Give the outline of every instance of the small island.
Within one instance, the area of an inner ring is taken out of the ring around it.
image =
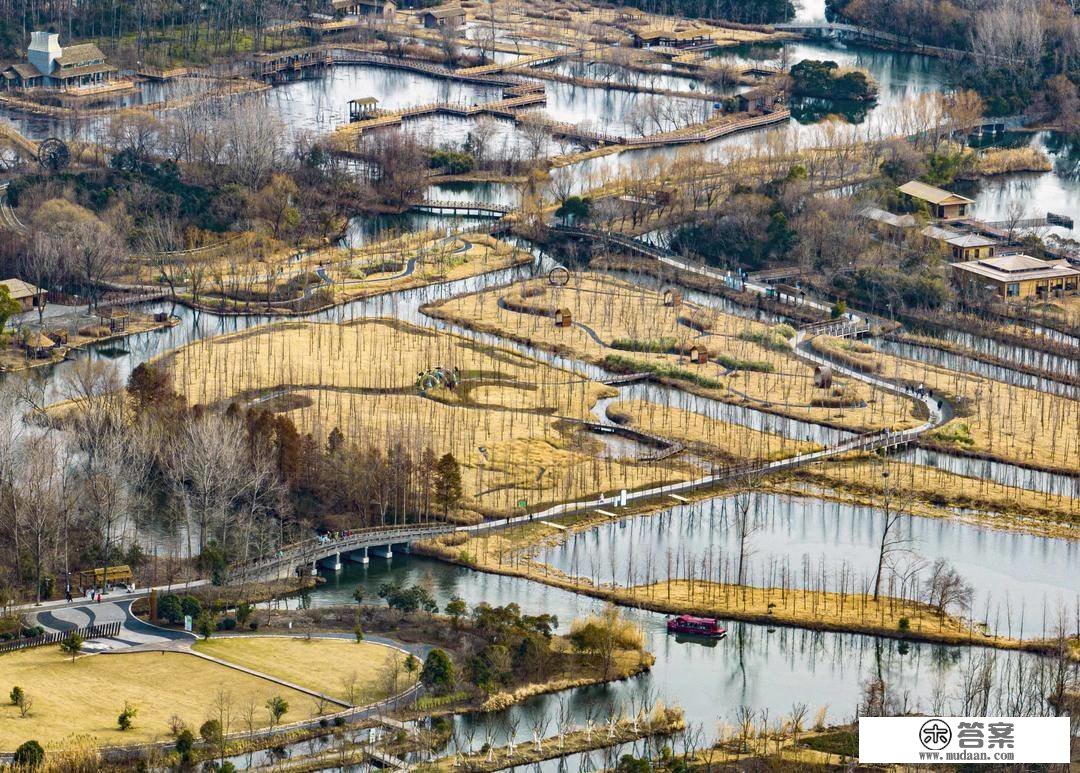
[[[859,69],[841,68],[835,61],[804,60],[792,66],[790,72],[792,96],[866,103],[874,101],[878,94],[878,85],[869,74]]]

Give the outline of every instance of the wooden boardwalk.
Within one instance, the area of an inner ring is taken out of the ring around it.
[[[373,111],[372,117],[342,126],[334,132],[333,141],[339,144],[348,142],[371,130],[400,124],[403,120],[437,114],[444,114],[462,117],[470,117],[482,114],[488,114],[503,118],[517,119],[517,111],[545,103],[546,97],[543,92],[534,92],[473,105],[458,103],[437,102],[414,106],[394,111]]]
[[[531,116],[531,120],[541,122],[553,136],[567,138],[585,145],[600,146],[621,146],[641,148],[700,143],[759,127],[786,122],[790,117],[790,110],[778,110],[767,114],[732,120],[727,116],[671,131],[636,137],[594,131],[576,124],[554,121],[538,115]]]
[[[19,132],[14,126],[6,122],[0,121],[0,143],[4,143],[8,144],[26,158],[30,160],[36,160],[38,151],[38,143],[29,139]]]
[[[545,51],[520,57],[516,59],[500,63],[496,62],[469,68],[464,68],[456,72],[464,75],[490,75],[502,72],[508,69],[523,67],[537,67],[555,62],[567,57],[582,54],[582,49],[568,48],[557,52],[553,51]]]
[[[4,181],[0,186],[0,229],[12,231],[19,233],[29,233],[29,228],[23,224],[9,204],[7,200],[7,192],[8,182]]]

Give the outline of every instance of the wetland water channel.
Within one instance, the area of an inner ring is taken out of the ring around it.
[[[667,634],[664,615],[630,608],[624,613],[644,628],[647,649],[657,657],[651,672],[628,680],[535,697],[499,713],[454,717],[458,743],[463,744],[471,726],[476,749],[489,738],[493,746],[504,745],[515,721],[517,742],[531,739],[530,721],[537,716],[555,717],[565,711],[574,725],[603,721],[611,710],[633,713],[638,707],[660,701],[683,707],[689,724],[709,740],[716,738],[718,723],[734,724],[737,707],[746,705],[775,717],[790,713],[793,703],[807,703],[811,717],[822,707],[831,723],[853,718],[866,681],[880,674],[906,709],[942,714],[972,708],[972,695],[962,686],[978,672],[988,672],[987,710],[1004,714],[1041,712],[1049,660],[1025,653],[900,641],[861,635],[813,632],[796,629],[726,621],[729,637],[713,642],[682,641]],[[525,579],[491,574],[397,553],[392,559],[377,559],[366,565],[347,563],[341,571],[325,573],[326,583],[293,602],[320,606],[353,604],[353,590],[361,585],[367,598],[376,598],[379,585],[391,579],[427,585],[441,607],[456,595],[472,606],[482,602],[497,605],[516,603],[525,614],[551,613],[559,617],[559,632],[567,632],[571,621],[601,609],[600,601]],[[541,765],[542,771],[593,769],[580,754]],[[601,528],[621,535],[643,527],[644,518]],[[593,752],[589,764],[604,760],[604,752]],[[307,753],[307,743],[290,750],[295,754]],[[551,720],[544,735],[555,733],[555,720]],[[255,754],[256,763],[266,758]]]
[[[461,739],[471,724],[480,739],[490,733],[493,745],[502,744],[516,719],[518,741],[528,740],[530,717],[566,711],[577,725],[604,716],[611,706],[625,710],[657,698],[682,705],[691,723],[712,738],[718,721],[732,723],[737,706],[746,705],[778,715],[790,710],[793,701],[826,708],[830,722],[853,717],[865,681],[876,673],[882,675],[908,707],[939,713],[963,711],[968,696],[963,687],[979,669],[991,668],[990,708],[1004,714],[1043,711],[1037,696],[1048,661],[1030,654],[897,641],[861,635],[824,633],[729,622],[730,637],[711,646],[667,637],[663,615],[632,609],[626,613],[642,625],[657,662],[649,674],[622,682],[536,697],[497,715],[454,718]],[[1076,548],[1070,543],[998,532],[946,521],[911,518],[909,528],[925,558],[949,554],[966,576],[990,587],[990,623],[1003,618],[996,611],[1008,596],[1016,631],[1021,603],[1025,610],[1025,634],[1052,629],[1051,615],[1042,610],[1076,595]],[[441,606],[456,594],[470,603],[518,603],[526,613],[550,612],[558,616],[565,631],[573,619],[600,608],[599,601],[527,580],[478,572],[400,553],[390,561],[378,560],[367,566],[349,564],[308,595],[307,602],[317,606],[350,602],[357,584],[373,599],[380,583],[392,577],[430,584]],[[764,497],[773,510],[757,544],[759,553],[800,557],[864,566],[878,515],[873,509]],[[634,519],[573,537],[566,547],[550,551],[551,561],[593,539],[598,568],[620,563],[630,542],[655,538],[668,545],[713,539],[719,551],[724,543],[723,527],[705,512],[724,507],[721,499],[696,508],[678,508],[660,516]],[[315,321],[345,321],[370,316],[392,316],[419,324],[451,329],[484,341],[512,347],[586,375],[601,376],[599,369],[438,323],[418,312],[422,303],[511,281],[529,275],[529,268],[517,268],[463,280],[373,297],[308,316]],[[118,347],[95,346],[87,356],[113,358],[124,376],[138,363],[195,340],[247,328],[272,320],[258,316],[232,317],[174,307],[182,322],[174,328],[135,335]],[[697,397],[663,387],[637,384],[622,390],[625,397],[665,402],[802,440],[809,431],[818,442],[833,442],[845,433]],[[602,760],[602,751],[599,757],[578,756],[540,766],[545,770],[570,770]],[[45,375],[54,385],[70,363],[61,363]],[[1026,576],[1011,574],[1009,567],[1024,567]]]
[[[881,674],[910,710],[962,714],[971,707],[963,685],[992,663],[988,713],[1017,714],[1044,711],[1039,689],[1048,661],[1030,654],[904,642],[862,635],[823,633],[728,622],[729,638],[707,645],[667,637],[663,615],[639,610],[626,612],[646,630],[646,646],[658,658],[651,673],[623,682],[537,697],[494,716],[455,718],[459,730],[479,725],[478,745],[488,732],[494,745],[503,744],[516,717],[518,741],[530,736],[529,717],[566,710],[577,725],[602,717],[608,708],[641,705],[650,695],[683,706],[690,722],[714,738],[717,721],[734,723],[736,707],[746,705],[778,717],[798,702],[826,708],[830,722],[853,717],[866,680]],[[1009,597],[1014,622],[1023,603],[1025,636],[1052,629],[1052,620],[1043,610],[1077,595],[1076,548],[1072,543],[994,531],[951,521],[909,518],[906,522],[924,558],[947,555],[981,592],[976,611],[990,601],[989,623],[1004,619],[995,612]],[[519,604],[524,612],[557,614],[564,633],[573,619],[600,608],[599,601],[523,579],[494,575],[400,554],[390,561],[348,565],[308,595],[313,606],[351,602],[357,584],[373,599],[380,583],[390,578],[429,583],[441,607],[455,594],[470,603]],[[388,108],[406,94],[410,103],[493,97],[482,90],[403,71],[342,66],[316,80],[290,84],[247,99],[262,100],[294,130],[325,132],[342,121],[347,99],[372,94]],[[759,566],[772,554],[799,565],[803,557],[865,568],[879,516],[874,509],[761,495],[768,508],[767,527],[755,537]],[[614,559],[616,576],[623,581],[627,551],[683,546],[729,548],[723,526],[706,511],[724,508],[722,499],[693,508],[676,508],[662,515],[632,519],[578,535],[546,554],[553,563],[571,561],[574,550],[594,554],[598,570],[607,571]],[[596,368],[433,321],[418,312],[422,304],[529,276],[526,267],[370,298],[306,317],[317,321],[343,321],[370,316],[387,316],[446,329],[526,353],[592,377],[602,373]],[[867,67],[883,86],[881,103],[861,119],[878,128],[907,96],[948,87],[941,63],[921,57],[840,46],[793,43],[785,55],[792,63],[800,58],[826,58]],[[270,316],[224,316],[156,303],[146,308],[169,310],[181,319],[178,326],[92,347],[83,356],[110,358],[125,378],[137,364],[191,342],[273,321]],[[621,399],[645,399],[789,437],[831,443],[848,434],[654,385],[635,385],[620,391]],[[1053,171],[981,185],[976,196],[976,213],[990,217],[1022,198],[1031,216],[1059,208],[1062,201],[1080,201],[1080,177],[1064,162]],[[1075,494],[1077,481],[1015,467],[917,451],[909,453],[915,462],[1042,491]],[[551,87],[557,114],[567,120],[617,123],[628,108],[623,96],[604,97],[605,90]],[[583,162],[560,172],[585,181],[592,173],[624,173],[641,160],[674,156],[675,150],[659,149],[627,152]],[[480,184],[432,188],[430,198],[514,204],[518,195],[512,185]],[[66,123],[1,114],[33,138],[65,133]],[[706,155],[759,141],[749,133],[708,144]],[[52,400],[69,362],[36,372],[46,382]],[[775,49],[720,52],[735,61],[780,58]],[[476,124],[458,120],[444,139],[460,144]],[[357,220],[354,243],[365,243],[383,229]],[[1049,361],[1044,354],[1034,364],[1075,375],[1076,362]],[[499,137],[516,144],[519,132],[507,121],[493,121]],[[578,756],[540,767],[576,770],[590,761]],[[389,224],[445,226],[449,219],[427,218]],[[1054,159],[1077,156],[1076,147],[1065,147]],[[448,121],[431,125],[441,132],[451,128]],[[810,130],[797,123],[791,130],[804,135]],[[923,360],[927,352],[911,350],[911,356]]]
[[[598,367],[487,334],[482,334],[428,317],[419,310],[426,303],[505,284],[530,276],[544,261],[538,257],[532,266],[506,269],[460,280],[374,296],[301,317],[315,322],[342,322],[368,317],[383,316],[397,318],[414,324],[448,330],[484,343],[510,348],[590,378],[599,379],[607,373]],[[147,311],[168,310],[181,320],[175,327],[133,335],[122,341],[94,345],[76,356],[110,359],[115,364],[122,379],[126,379],[136,365],[201,339],[243,330],[278,319],[267,315],[221,315],[173,304],[157,303],[144,306]],[[833,445],[853,435],[849,432],[695,395],[658,384],[640,383],[620,387],[618,400],[641,400],[697,413],[712,419],[773,433],[793,441],[809,440],[822,445]],[[1076,493],[1077,480],[1066,476],[1037,472],[1014,465],[984,462],[942,453],[918,452],[913,461],[971,477],[984,477],[1002,483],[1046,493]],[[33,377],[44,379],[48,401],[58,400],[64,372],[73,367],[71,360],[34,371]],[[693,301],[728,308],[731,302],[695,291]]]
[[[758,45],[719,49],[715,58],[734,66],[794,63],[806,58],[826,59],[867,69],[881,86],[876,103],[853,111],[807,107],[788,125],[765,130],[791,132],[799,142],[811,142],[824,113],[841,114],[860,134],[895,133],[896,118],[904,114],[905,101],[917,95],[948,90],[952,80],[948,63],[932,57],[829,42],[790,41],[779,45]],[[283,84],[257,94],[235,97],[281,118],[291,133],[323,134],[347,121],[347,100],[372,95],[386,109],[437,101],[474,103],[499,97],[501,89],[457,82],[410,71],[358,65],[339,65],[315,78]],[[1021,205],[1027,218],[1044,215],[1047,211],[1075,211],[1080,205],[1080,144],[1046,132],[1009,137],[1010,144],[1031,143],[1047,151],[1055,165],[1050,172],[1000,176],[963,192],[976,200],[974,215],[990,220],[1003,219],[1012,207]],[[546,81],[549,116],[576,123],[589,123],[609,131],[627,127],[628,118],[655,99],[654,95]],[[677,147],[632,150],[589,159],[556,171],[555,175],[570,175],[578,192],[591,185],[590,181],[625,173],[653,159],[671,159],[682,151]],[[519,159],[536,149],[531,139],[509,120],[486,119],[482,125],[494,158],[502,152]],[[460,145],[481,125],[475,120],[438,116],[405,123],[408,128],[431,137],[438,144]],[[32,139],[73,136],[73,122],[3,110],[0,117]],[[734,135],[687,148],[711,158],[722,158],[729,148],[750,147],[761,140],[763,131]],[[145,84],[142,92],[124,100],[150,102],[185,96],[194,86],[180,82],[172,84]],[[92,138],[103,130],[104,119],[89,119],[77,131],[81,138]],[[564,72],[596,68],[587,61],[568,60],[551,67]],[[694,99],[685,104],[689,112],[712,110],[711,103]],[[566,143],[551,140],[539,151],[549,154],[567,149]],[[819,3],[813,2],[798,13],[812,19],[820,17]],[[476,200],[491,200],[493,188],[475,187]],[[496,194],[504,203],[516,200],[516,193],[505,189]],[[1053,232],[1077,238],[1080,232],[1054,228]],[[453,198],[467,200],[471,195],[459,190]]]
[[[896,530],[901,549],[889,558],[901,571],[922,565],[918,575],[924,578],[935,559],[946,558],[976,588],[971,608],[975,617],[998,635],[1021,634],[1025,637],[1051,635],[1058,626],[1058,608],[1072,609],[1080,596],[1080,576],[1074,571],[1080,560],[1080,546],[1077,542],[981,528],[957,520],[912,516],[903,518]],[[595,583],[625,586],[661,582],[667,578],[669,553],[673,578],[688,578],[688,561],[700,578],[702,559],[709,555],[714,581],[721,565],[739,554],[736,505],[733,497],[718,497],[698,504],[674,506],[660,514],[637,516],[574,533],[559,545],[541,550],[535,558],[568,575],[589,578]],[[785,570],[789,588],[819,588],[822,574],[828,576],[827,588],[834,588],[842,570],[859,586],[875,572],[883,513],[881,509],[813,499],[762,493],[753,494],[749,519],[755,530],[748,540],[747,585],[780,587]],[[886,568],[886,581],[894,574]]]

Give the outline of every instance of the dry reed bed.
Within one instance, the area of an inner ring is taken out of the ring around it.
[[[634,489],[691,478],[696,468],[675,459],[656,464],[604,457],[601,442],[563,419],[592,420],[590,410],[600,397],[614,393],[611,388],[509,351],[480,345],[462,337],[425,330],[393,320],[377,319],[340,324],[312,323],[279,323],[188,345],[168,357],[178,388],[193,403],[222,404],[237,398],[254,404],[289,393],[289,413],[300,429],[321,439],[336,426],[350,439],[385,448],[388,438],[420,451],[429,447],[438,454],[451,452],[461,461],[467,508],[486,514],[507,513],[523,498],[531,508],[623,488]],[[456,389],[435,388],[421,397],[416,374],[438,367],[459,369],[462,382]]]
[[[726,401],[746,404],[796,418],[857,429],[905,428],[919,424],[912,402],[888,393],[879,392],[853,379],[834,378],[834,391],[814,388],[811,367],[771,340],[771,326],[713,309],[706,309],[687,303],[666,306],[661,293],[599,274],[581,274],[565,287],[553,287],[541,278],[505,288],[497,288],[432,304],[437,316],[599,364],[625,371],[655,367],[679,368],[692,376],[670,382],[677,386]],[[690,364],[685,356],[665,349],[684,351],[695,345],[707,347],[711,361],[705,365]],[[557,308],[569,309],[575,324],[568,328],[556,327],[551,317]],[[841,409],[826,407],[838,390],[845,403],[858,402],[860,406]],[[648,348],[663,343],[665,351],[633,351],[633,347]],[[693,326],[678,321],[692,315]]]
[[[432,230],[394,236],[363,247],[328,247],[298,253],[296,249],[259,234],[245,234],[219,249],[176,258],[173,262],[145,258],[123,281],[169,286],[168,277],[186,301],[207,307],[232,306],[264,306],[268,302],[276,307],[300,299],[305,286],[318,286],[322,281],[316,273],[320,269],[331,279],[333,302],[342,303],[378,292],[406,289],[436,281],[459,279],[531,261],[531,255],[484,233],[448,237]],[[412,273],[403,277],[410,260],[414,265]]]
[[[696,453],[724,462],[758,459],[777,459],[821,449],[817,443],[792,440],[775,433],[763,432],[714,419],[693,411],[687,411],[642,400],[628,400],[612,403],[609,409],[609,417],[628,420],[627,425],[651,434],[680,441]]]
[[[1031,389],[1011,385],[984,377],[881,353],[858,354],[885,378],[915,386],[922,385],[947,398],[958,410],[958,416],[926,438],[932,442],[961,453],[978,452],[1009,462],[1058,470],[1068,475],[1080,469],[1080,402]]]
[[[984,527],[1056,538],[1077,539],[1080,535],[1077,524],[1080,519],[1080,500],[1067,496],[1043,493],[982,479],[958,475],[925,465],[890,461],[889,494],[893,506],[916,515],[966,521]],[[837,460],[800,469],[769,481],[766,488],[781,493],[794,493],[870,506],[880,506],[883,500],[884,488],[881,463],[861,458]]]

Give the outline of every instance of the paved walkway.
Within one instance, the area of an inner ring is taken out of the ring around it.
[[[198,579],[185,582],[175,582],[169,584],[136,589],[129,591],[118,588],[102,594],[102,602],[130,601],[147,596],[155,589],[161,593],[183,593],[188,589],[207,585],[210,581],[206,579]],[[42,611],[95,605],[83,595],[69,602],[64,599],[45,601],[38,604],[32,602],[16,605],[10,608],[14,611],[28,613],[38,613]]]
[[[48,632],[62,632],[93,625],[121,622],[121,631],[117,636],[90,639],[85,642],[84,650],[88,652],[114,651],[147,645],[160,646],[183,641],[192,642],[196,637],[191,633],[158,627],[135,617],[131,612],[132,600],[104,600],[100,603],[83,602],[29,612],[28,616],[32,622],[42,626]]]

